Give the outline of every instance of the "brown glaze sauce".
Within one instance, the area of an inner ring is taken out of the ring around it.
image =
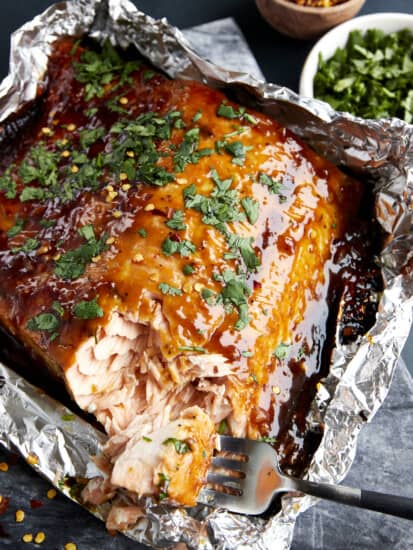
[[[148,66],[141,65],[132,75],[133,83],[86,102],[83,85],[74,78],[73,62],[79,59],[82,48],[71,56],[72,41],[58,41],[50,60],[45,88],[30,110],[3,127],[0,160],[2,174],[12,165],[11,175],[17,183],[17,197],[9,200],[0,191],[0,319],[5,330],[41,361],[46,362],[57,375],[70,366],[79,343],[95,333],[113,308],[147,315],[145,292],[162,302],[163,313],[172,329],[162,342],[164,358],[177,356],[180,346],[202,346],[207,352],[221,354],[247,374],[236,393],[250,417],[249,436],[275,435],[282,466],[297,475],[302,472],[318,444],[321,433],[310,432],[305,420],[319,380],[327,374],[339,315],[341,340],[353,340],[373,324],[376,305],[374,297],[381,289],[381,280],[373,259],[378,240],[369,238],[374,234],[369,208],[365,207],[361,185],[340,172],[271,119],[253,112],[257,125],[217,116],[217,108],[225,98],[221,93],[195,82],[171,81],[158,73],[147,79]],[[96,188],[82,188],[71,200],[54,199],[22,202],[17,198],[25,186],[17,170],[33,144],[43,142],[48,151],[59,153],[59,172],[74,170],[73,154],[83,130],[104,127],[104,135],[87,149],[89,161],[112,149],[110,127],[123,116],[130,120],[151,110],[162,116],[176,109],[186,125],[158,146],[166,153],[158,163],[172,173],[171,148],[176,151],[189,128],[200,127],[200,147],[215,149],[215,142],[241,125],[249,128],[235,138],[248,148],[243,166],[234,166],[231,155],[214,153],[187,165],[168,186],[158,187],[105,171]],[[232,225],[243,237],[252,237],[261,265],[257,272],[248,274],[250,323],[242,332],[234,329],[237,313],[226,314],[221,306],[207,304],[195,289],[197,283],[219,294],[223,286],[212,277],[214,273],[236,268],[236,260],[223,260],[227,247],[222,234],[202,221],[199,212],[185,208],[181,190],[193,182],[204,196],[212,191],[210,168],[215,168],[221,178],[233,177],[233,186],[241,197],[253,196],[260,204],[258,222]],[[92,223],[97,239],[103,235],[114,240],[95,262],[89,262],[83,275],[75,280],[63,280],[54,274],[57,258],[85,243],[77,229]],[[50,312],[54,300],[64,308],[57,338],[51,341],[50,333],[27,331],[27,321],[42,312]],[[81,320],[70,315],[78,301],[97,297],[105,315],[103,319]],[[190,239],[197,247],[191,258],[163,255],[161,245],[168,236],[173,240]],[[186,232],[170,230],[164,223],[177,208],[185,211]],[[256,180],[259,173],[266,173],[282,182],[282,199]],[[27,254],[11,252],[11,247],[19,247],[29,238],[39,239],[40,247]],[[180,296],[161,295],[159,288],[161,281],[184,290]],[[122,116],[107,107],[107,99],[115,100],[128,108]],[[6,234],[19,218],[26,220],[22,231],[11,238]],[[280,358],[272,353],[282,343],[288,344],[288,354]],[[182,274],[183,266],[189,263],[196,269],[190,278]],[[41,228],[41,220],[54,220],[53,227]],[[90,107],[97,110],[91,117],[84,113]],[[203,111],[199,122],[193,122],[197,111]],[[67,140],[66,148],[57,146],[60,140]],[[143,229],[148,233],[144,238],[137,233]],[[144,261],[131,261],[138,254]]]

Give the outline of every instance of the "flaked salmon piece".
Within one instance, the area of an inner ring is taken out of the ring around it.
[[[143,436],[135,434],[128,442],[122,453],[116,457],[111,477],[111,482],[113,486],[123,487],[135,493],[139,496],[155,494],[160,487],[169,498],[177,502],[191,506],[196,504],[196,496],[205,480],[207,471],[211,462],[214,446],[215,426],[208,415],[198,407],[192,407],[184,410],[178,418],[154,432],[149,433]]]
[[[142,507],[130,505],[120,505],[114,504],[111,508],[108,515],[106,522],[106,526],[109,531],[121,530],[125,530],[130,527],[136,524],[139,518],[145,517],[144,511]]]

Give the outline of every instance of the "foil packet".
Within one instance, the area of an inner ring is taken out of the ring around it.
[[[413,127],[397,119],[371,121],[336,112],[323,102],[298,96],[290,90],[258,80],[248,74],[229,71],[215,65],[197,55],[179,30],[169,25],[165,19],[157,21],[141,12],[127,0],[74,0],[56,4],[12,34],[10,72],[0,86],[0,121],[4,121],[37,95],[43,84],[52,44],[57,37],[88,35],[102,41],[109,38],[111,42],[124,48],[134,45],[140,53],[171,77],[195,79],[228,92],[240,103],[261,110],[289,128],[335,164],[347,167],[364,181],[375,198],[375,215],[388,237],[379,258],[385,284],[375,324],[367,334],[351,345],[336,347],[329,375],[320,386],[308,421],[324,425],[323,437],[306,474],[310,480],[338,483],[346,475],[354,458],[358,434],[364,423],[370,421],[386,396],[398,358],[409,332],[413,301],[413,227],[411,198],[413,189]],[[67,477],[90,478],[99,474],[90,457],[97,454],[106,437],[82,419],[74,416],[62,405],[36,388],[4,365],[0,365],[0,442],[8,448],[17,449],[35,469],[69,497],[76,500],[75,492],[63,482]],[[223,549],[286,550],[290,547],[296,516],[317,501],[311,497],[284,495],[280,512],[267,521],[199,506],[187,509],[156,505],[148,498],[145,503],[146,517],[125,533],[130,538],[155,547],[171,547],[182,541],[190,549]],[[104,520],[108,512],[108,504],[90,509],[98,517]],[[70,423],[63,421],[67,413],[73,417]]]

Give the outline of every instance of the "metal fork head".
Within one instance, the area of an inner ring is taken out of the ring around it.
[[[284,477],[279,468],[276,453],[270,445],[262,442],[223,436],[219,436],[219,450],[217,455],[213,457],[212,465],[207,478],[207,487],[202,490],[198,501],[210,506],[227,509],[234,512],[252,515],[260,514],[268,508],[275,493],[293,488],[288,478]]]

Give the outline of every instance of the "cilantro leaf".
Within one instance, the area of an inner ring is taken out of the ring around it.
[[[159,290],[165,295],[178,296],[182,295],[182,290],[178,288],[168,285],[170,284],[164,283],[160,283],[158,286]]]
[[[82,149],[86,149],[93,144],[103,137],[106,133],[105,129],[101,127],[96,128],[83,130],[80,134],[80,139],[79,137],[80,144]]]
[[[90,237],[86,244],[80,245],[78,248],[70,250],[61,256],[55,263],[54,273],[59,277],[68,280],[73,280],[79,278],[85,271],[88,263],[90,263],[93,258],[99,255],[109,247],[106,244],[106,233],[98,240],[93,236],[91,236],[90,229],[84,229],[90,226],[85,226],[79,231],[86,232],[86,235]]]
[[[174,255],[172,254],[178,253],[182,257],[188,257],[196,251],[196,247],[191,241],[187,240],[176,241],[171,239],[168,236],[163,242],[161,247],[163,253],[167,256]]]
[[[186,229],[187,226],[184,222],[184,214],[182,210],[176,210],[173,214],[171,218],[164,224],[171,229],[178,230],[182,230]]]
[[[27,325],[26,325],[29,330],[36,331],[55,332],[58,328],[60,324],[58,318],[54,314],[50,313],[41,313],[32,318],[28,320]]]
[[[269,191],[274,194],[280,194],[283,188],[283,184],[280,182],[271,177],[266,174],[260,172],[259,177],[259,183],[268,187]]]
[[[35,200],[42,200],[48,197],[49,196],[46,190],[41,188],[29,186],[26,186],[22,191],[19,198],[21,202],[25,202]]]
[[[17,193],[16,188],[16,182],[12,178],[10,174],[13,167],[14,166],[10,166],[6,171],[0,178],[0,192],[4,192],[7,199],[14,199]]]
[[[229,313],[234,307],[238,312],[238,319],[235,325],[236,330],[241,330],[247,326],[249,322],[248,311],[248,304],[247,299],[251,292],[247,284],[244,276],[236,274],[234,271],[226,270],[222,274],[217,276],[216,278],[224,283],[224,287],[221,292],[217,297],[217,303],[221,302]]]
[[[411,84],[413,76],[413,33],[407,29],[386,34],[378,29],[369,29],[364,33],[357,31],[350,32],[345,48],[338,48],[330,58],[325,61],[320,55],[318,69],[314,79],[314,89],[315,97],[325,100],[337,110],[346,111],[365,118],[387,118],[396,116],[410,123],[413,119]]]
[[[241,107],[237,110],[233,107],[229,105],[224,101],[220,104],[220,105],[217,110],[217,115],[225,118],[232,119],[241,118],[245,112],[245,108]]]
[[[53,310],[61,317],[63,317],[64,313],[64,309],[60,303],[61,302],[55,301],[54,301],[52,305]]]
[[[25,224],[25,220],[17,218],[14,225],[7,231],[7,236],[10,238],[14,237],[22,231]]]
[[[246,152],[252,148],[249,146],[245,146],[242,142],[236,141],[226,142],[224,145],[224,150],[228,153],[233,156],[232,163],[238,165],[242,166],[244,164]]]
[[[195,272],[195,268],[190,264],[185,264],[182,269],[182,271],[184,274],[184,275],[188,276]]]
[[[112,90],[117,87],[132,82],[130,76],[140,65],[140,61],[124,61],[112,45],[109,40],[106,40],[100,52],[89,50],[84,51],[81,56],[79,62],[73,63],[75,74],[75,78],[81,83],[85,85],[85,100],[89,101],[95,97],[103,97],[105,93],[105,86],[117,79],[118,83]]]
[[[224,419],[220,421],[220,422],[217,430],[218,434],[222,435],[228,433],[228,425],[226,419]]]
[[[73,312],[74,316],[80,319],[94,319],[103,317],[104,313],[102,309],[97,302],[97,297],[96,297],[89,301],[81,301],[74,305]]]
[[[276,437],[270,436],[264,436],[260,438],[259,441],[265,442],[271,445],[275,445],[276,441]]]
[[[273,354],[274,355],[280,360],[282,360],[286,358],[291,347],[291,344],[283,342],[281,342],[274,351]]]
[[[259,213],[259,203],[255,200],[250,197],[246,197],[241,200],[241,204],[246,214],[248,219],[251,224],[255,224],[258,219]]]
[[[174,438],[168,438],[161,443],[164,445],[166,445],[170,444],[174,445],[175,449],[178,454],[185,454],[191,452],[191,449],[186,441]]]
[[[11,252],[14,254],[21,252],[28,254],[31,252],[35,251],[40,245],[40,243],[37,239],[33,238],[29,238],[20,246],[11,248]]]

